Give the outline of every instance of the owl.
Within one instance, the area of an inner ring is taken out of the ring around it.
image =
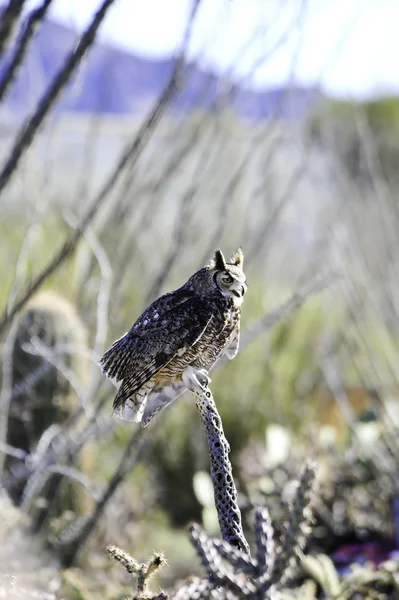
[[[144,428],[159,411],[168,405],[188,389],[206,388],[210,380],[208,373],[218,359],[225,354],[230,360],[235,357],[239,348],[241,306],[247,287],[243,267],[243,254],[240,247],[228,263],[220,250],[216,250],[212,262],[194,273],[182,287],[158,298],[147,308],[128,332],[114,343],[101,359],[100,364],[104,374],[120,384],[113,406],[115,414],[123,420],[140,422]]]

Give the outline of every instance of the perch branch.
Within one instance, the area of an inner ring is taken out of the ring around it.
[[[215,503],[218,514],[220,528],[223,539],[231,545],[248,554],[250,553],[248,543],[245,538],[242,528],[241,514],[237,501],[237,492],[232,474],[232,469],[229,457],[230,447],[224,434],[222,421],[210,390],[207,386],[203,389],[196,388],[190,389],[194,396],[204,430],[208,441],[210,462],[210,472],[213,483]]]

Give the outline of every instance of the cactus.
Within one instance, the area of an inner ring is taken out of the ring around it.
[[[149,581],[156,572],[166,564],[164,556],[160,553],[154,553],[147,563],[139,563],[127,553],[115,546],[109,545],[107,549],[108,554],[121,564],[130,575],[137,580],[137,591],[132,600],[166,600],[167,596],[162,593],[154,595],[149,589]]]
[[[43,443],[46,433],[56,425],[61,425],[78,405],[77,389],[84,384],[88,361],[78,352],[61,352],[64,346],[85,347],[87,343],[87,335],[86,330],[74,308],[68,301],[55,293],[45,291],[33,297],[21,315],[18,325],[12,352],[12,391],[8,419],[7,444],[23,451],[28,455],[37,451],[39,442]],[[82,490],[77,490],[75,482],[68,481],[64,487],[62,505],[56,510],[75,510],[79,512],[83,509]],[[20,504],[26,480],[14,482],[8,491],[15,502]],[[18,466],[15,458],[7,457],[5,468],[11,472]],[[56,475],[47,484],[47,495],[56,480]],[[62,363],[61,371],[53,362]],[[82,457],[81,462],[88,463],[88,457]]]
[[[237,547],[236,539],[232,537],[232,544],[224,539],[209,537],[199,525],[192,524],[189,529],[190,540],[208,576],[202,578],[196,577],[178,586],[167,596],[163,594],[152,594],[148,589],[147,581],[151,574],[166,562],[161,554],[155,554],[146,565],[139,563],[125,552],[113,546],[108,547],[108,553],[119,562],[131,574],[137,579],[137,593],[133,596],[133,600],[167,600],[197,600],[210,598],[224,600],[238,600],[245,598],[252,600],[282,600],[282,591],[292,575],[292,568],[302,557],[302,550],[310,532],[315,474],[315,466],[310,461],[304,465],[298,484],[295,496],[291,504],[285,531],[280,543],[275,546],[273,527],[266,507],[259,508],[255,514],[254,536],[255,542],[255,558],[250,557],[247,544],[241,549]]]

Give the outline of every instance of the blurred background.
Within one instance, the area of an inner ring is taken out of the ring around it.
[[[158,581],[165,588],[200,570],[185,531],[192,520],[218,534],[206,444],[193,401],[186,394],[143,430],[110,417],[115,388],[101,376],[97,361],[113,341],[125,333],[152,300],[181,285],[220,248],[229,256],[241,244],[249,289],[243,306],[241,350],[234,361],[214,369],[212,388],[228,440],[245,528],[256,506],[266,503],[278,525],[282,519],[285,494],[307,457],[317,457],[320,464],[320,499],[312,548],[331,556],[338,570],[353,561],[377,565],[398,555],[399,413],[398,409],[399,305],[399,97],[398,38],[399,4],[394,0],[145,0],[53,0],[35,1],[11,0],[1,5],[0,38],[0,536],[0,583],[9,593],[15,582],[28,598],[38,588],[43,598],[120,598],[130,587],[103,551],[107,544],[116,543],[144,561],[154,549],[164,551],[169,564]]]

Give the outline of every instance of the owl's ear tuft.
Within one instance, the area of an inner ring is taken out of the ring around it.
[[[222,271],[226,270],[226,262],[223,254],[220,249],[216,249],[215,252],[214,262],[215,264],[215,269],[218,270]]]
[[[239,247],[232,257],[231,261],[233,264],[242,268],[243,266],[244,256],[241,247]]]

